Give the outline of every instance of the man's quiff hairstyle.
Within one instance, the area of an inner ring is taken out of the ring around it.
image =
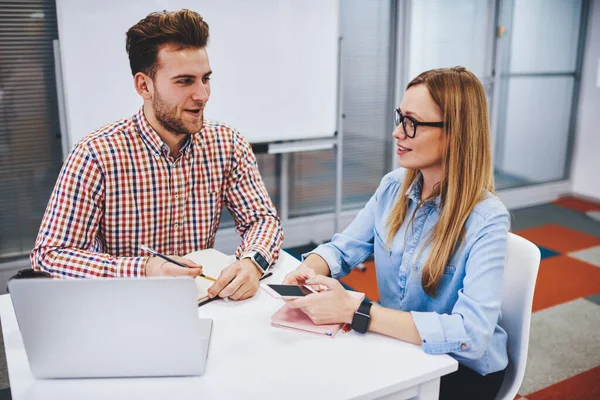
[[[126,34],[126,48],[129,58],[132,75],[142,72],[149,76],[153,79],[158,68],[157,59],[161,46],[168,44],[176,46],[179,50],[187,48],[202,48],[207,45],[209,37],[209,29],[208,25],[199,14],[187,9],[171,12],[164,11],[151,13],[128,30]]]

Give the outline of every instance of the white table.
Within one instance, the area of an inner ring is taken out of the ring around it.
[[[438,399],[440,377],[456,370],[459,364],[447,355],[427,355],[420,347],[376,334],[339,333],[333,338],[270,327],[270,317],[283,304],[260,290],[254,298],[242,302],[226,301],[215,301],[197,309],[200,316],[215,319],[205,375],[199,377],[36,380],[31,373],[9,295],[0,296],[0,311],[12,396],[13,400],[30,399],[260,399],[345,399],[349,398]],[[290,254],[282,253],[274,275],[269,281],[280,282],[287,272],[299,264]]]

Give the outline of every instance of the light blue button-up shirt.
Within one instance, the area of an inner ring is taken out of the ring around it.
[[[325,259],[334,278],[341,278],[374,253],[375,265],[381,305],[388,308],[411,312],[422,341],[423,351],[433,354],[448,353],[460,363],[484,375],[504,369],[507,365],[507,333],[499,326],[504,266],[510,215],[500,200],[491,193],[475,207],[466,221],[464,242],[451,258],[440,281],[435,298],[429,297],[422,288],[422,273],[431,245],[419,253],[440,217],[439,198],[424,202],[418,209],[411,223],[410,219],[421,198],[421,181],[417,180],[407,193],[401,193],[403,170],[398,169],[385,176],[376,192],[350,225],[343,233],[334,235],[331,242],[319,246],[313,251]],[[406,220],[395,236],[390,246],[386,245],[387,239],[387,219],[399,195],[409,195],[410,201]]]

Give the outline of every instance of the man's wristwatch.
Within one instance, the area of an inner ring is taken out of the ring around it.
[[[373,304],[363,299],[358,309],[354,314],[351,325],[352,329],[357,332],[363,334],[367,332],[370,324],[371,319],[370,314],[370,310],[372,305]]]
[[[254,264],[260,271],[263,276],[268,270],[269,266],[269,264],[265,257],[260,253],[256,251],[252,251],[243,255],[242,259],[250,259]]]

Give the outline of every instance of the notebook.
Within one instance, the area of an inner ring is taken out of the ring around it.
[[[212,278],[217,279],[222,270],[237,260],[234,255],[229,256],[215,249],[211,248],[192,252],[184,256],[184,257],[193,261],[194,262],[203,266],[203,274]],[[207,292],[214,282],[201,276],[195,278],[195,283],[198,295],[198,306],[210,300]]]
[[[291,308],[286,304],[275,313],[271,318],[271,325],[277,327],[302,331],[310,333],[328,336],[333,338],[339,330],[343,327],[343,323],[336,324],[316,325],[312,321],[304,312],[299,309],[295,309]],[[362,301],[365,297],[365,293],[350,291],[350,293]]]

